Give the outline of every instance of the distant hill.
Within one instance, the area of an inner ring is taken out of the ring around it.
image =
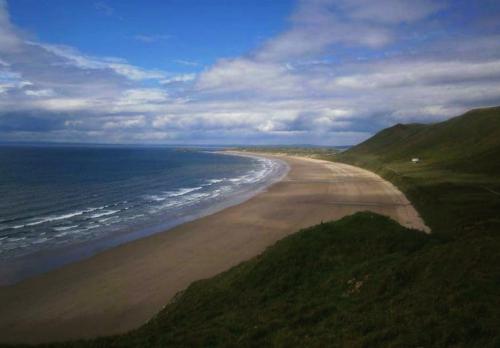
[[[422,124],[399,124],[381,131],[366,141],[350,149],[343,154],[344,157],[369,157],[385,163],[408,162],[413,158],[419,158],[423,165],[437,166],[442,168],[459,170],[465,172],[500,173],[500,107],[473,110],[443,122],[428,125]]]

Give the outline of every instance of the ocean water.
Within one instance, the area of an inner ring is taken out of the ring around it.
[[[0,275],[0,282],[10,282],[89,255],[104,248],[160,231],[244,200],[268,185],[286,172],[286,165],[279,161],[258,158],[229,155],[211,151],[167,148],[116,147],[0,146],[0,262],[3,266]]]

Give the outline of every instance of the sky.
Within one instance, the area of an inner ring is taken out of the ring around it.
[[[291,144],[352,145],[364,140],[383,128],[399,123],[436,122],[458,115],[472,108],[500,105],[500,2],[495,0],[184,0],[114,1],[110,0],[0,0],[0,141],[168,144]]]

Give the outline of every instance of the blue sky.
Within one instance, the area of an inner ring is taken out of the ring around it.
[[[145,3],[141,1],[76,1],[54,0],[45,1],[29,0],[17,0],[9,3],[9,7],[12,21],[21,28],[28,31],[40,41],[75,47],[87,54],[101,56],[125,57],[130,63],[149,69],[160,69],[172,71],[190,70],[177,61],[197,62],[200,66],[213,64],[218,58],[243,55],[268,37],[275,35],[284,29],[286,17],[292,10],[293,2],[264,0],[257,7],[254,1],[242,0],[207,1],[191,0],[149,1]]]
[[[300,143],[338,145],[358,143],[380,129],[399,122],[434,122],[457,115],[470,108],[500,104],[500,2],[492,0],[477,1],[343,0],[242,0],[98,1],[30,0],[0,1],[0,141],[104,142],[109,143],[261,144]]]

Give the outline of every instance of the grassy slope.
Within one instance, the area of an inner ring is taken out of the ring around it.
[[[392,346],[426,346],[490,347],[500,346],[500,231],[499,227],[500,197],[488,190],[500,192],[499,176],[494,163],[488,163],[489,153],[495,152],[494,135],[488,138],[491,143],[480,151],[456,148],[470,146],[466,140],[456,145],[452,137],[466,139],[479,132],[473,125],[479,120],[469,116],[433,126],[400,126],[384,131],[367,142],[341,155],[336,159],[373,169],[393,181],[408,194],[434,232],[431,236],[407,229],[386,218],[369,213],[359,213],[336,222],[323,224],[304,230],[277,243],[260,256],[214,278],[194,283],[146,325],[125,335],[64,344],[63,346],[99,347],[228,346],[338,346],[361,347]],[[483,130],[482,122],[494,122],[499,112],[495,109],[475,112],[488,120],[478,122]],[[478,166],[472,171],[458,171],[471,155]],[[420,156],[424,161],[416,166],[409,163],[407,157]],[[426,146],[434,140],[433,148]]]
[[[349,155],[356,156],[371,156],[385,163],[407,162],[414,157],[420,157],[424,165],[437,166],[444,169],[457,170],[468,173],[481,173],[496,174],[500,172],[500,117],[500,107],[473,110],[459,117],[453,118],[447,121],[430,125],[415,124],[405,125],[400,124],[384,130],[365,142],[348,151]]]
[[[384,130],[365,142],[336,157],[337,160],[367,168],[380,174],[394,183],[404,191],[436,233],[450,237],[461,235],[465,233],[500,232],[500,107],[474,110],[445,122],[430,125],[398,125]],[[415,165],[410,162],[411,157],[421,157],[421,162]]]

